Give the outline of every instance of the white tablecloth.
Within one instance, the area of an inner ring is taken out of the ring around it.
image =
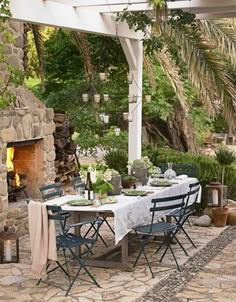
[[[189,178],[182,180],[176,180],[173,182],[178,182],[177,184],[173,184],[171,187],[161,188],[145,186],[143,189],[154,192],[144,197],[128,197],[123,195],[115,196],[118,202],[114,204],[103,205],[97,208],[90,206],[71,206],[66,203],[70,200],[74,200],[79,199],[79,196],[73,195],[67,195],[47,201],[47,204],[56,204],[61,206],[63,211],[89,212],[94,213],[108,211],[114,213],[114,221],[115,241],[116,245],[125,235],[131,231],[133,227],[140,225],[149,223],[151,220],[151,214],[150,210],[151,204],[151,200],[154,198],[158,198],[184,194],[189,191],[189,185],[196,182],[198,180],[195,178]],[[165,213],[161,212],[155,217],[160,219]],[[200,201],[200,195],[199,198]]]

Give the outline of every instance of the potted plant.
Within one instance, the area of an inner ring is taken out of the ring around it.
[[[123,174],[122,177],[122,187],[125,188],[132,188],[136,183],[137,182],[137,178],[131,175],[129,175]]]
[[[109,182],[113,185],[114,189],[109,192],[109,195],[119,195],[121,191],[121,176],[118,171],[117,171],[113,169],[111,169],[111,174],[112,176],[110,181]]]
[[[115,189],[114,188],[113,184],[110,182],[112,178],[112,170],[106,168],[108,167],[100,164],[96,164],[94,165],[90,165],[87,170],[90,172],[90,175],[94,192],[97,193],[99,199],[101,199],[106,198],[108,193]],[[85,174],[83,170],[81,170],[81,178],[85,180],[84,174]]]
[[[234,151],[230,150],[229,148],[225,146],[220,146],[215,153],[216,159],[219,164],[221,167],[221,182],[222,186],[224,185],[225,170],[227,166],[230,166],[235,160],[236,159]],[[221,207],[219,207],[213,208],[213,219],[216,226],[220,227],[224,227],[226,224],[228,216],[229,211],[227,207],[222,207],[222,204]],[[221,192],[221,194],[220,199],[221,197],[221,201],[223,201],[223,186]]]
[[[130,167],[130,169],[131,175],[135,176],[138,180],[138,181],[142,183],[142,185],[146,185],[147,181],[147,169],[143,160],[141,159],[137,159],[129,163]]]
[[[131,170],[131,175],[135,176],[138,180],[140,182],[142,182],[142,185],[146,185],[147,184],[148,176],[149,175],[153,174],[154,169],[152,168],[155,168],[148,157],[146,156],[145,156],[140,159],[133,160],[133,161],[128,163],[128,168],[130,172]]]

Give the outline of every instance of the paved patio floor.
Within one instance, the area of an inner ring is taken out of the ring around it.
[[[168,253],[161,265],[158,261],[160,254],[154,254],[158,242],[151,242],[148,247],[149,256],[152,262],[155,279],[152,278],[143,258],[140,261],[139,265],[130,272],[126,272],[113,269],[93,268],[89,268],[102,288],[99,288],[82,280],[77,280],[68,297],[64,297],[67,284],[63,274],[58,270],[46,280],[58,286],[57,287],[43,283],[36,287],[37,279],[31,274],[31,266],[29,240],[29,235],[20,238],[20,263],[16,264],[9,264],[1,265],[0,274],[0,301],[9,301],[14,302],[33,301],[35,302],[42,301],[76,301],[80,302],[111,301],[123,302],[142,301],[182,301],[180,302],[189,301],[236,301],[236,290],[230,290],[236,286],[236,237],[224,250],[223,248],[230,240],[228,234],[226,239],[224,235],[228,230],[233,234],[236,233],[236,230],[231,228],[217,228],[213,226],[209,228],[204,228],[193,226],[187,229],[197,246],[197,249],[193,248],[186,239],[182,233],[179,237],[191,257],[186,257],[176,244],[174,247],[178,259],[183,269],[181,273],[177,271],[170,253]],[[138,252],[138,246],[136,241],[133,241],[130,248],[130,262],[133,263]],[[103,233],[110,245],[114,242],[109,231],[104,228]],[[100,243],[95,247],[94,252],[101,253],[105,251],[105,247]],[[223,237],[224,245],[217,245],[217,238]],[[219,293],[224,295],[223,300],[219,300],[217,297]],[[210,254],[214,256],[218,250],[216,258],[211,259]],[[211,246],[212,241],[216,247],[215,251]],[[208,250],[206,260],[204,257],[205,250]],[[82,276],[87,279],[86,275]],[[76,266],[74,270],[76,273]]]

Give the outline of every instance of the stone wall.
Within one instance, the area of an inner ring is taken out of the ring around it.
[[[0,110],[0,232],[5,224],[9,225],[12,229],[23,235],[27,230],[27,206],[25,201],[23,204],[17,202],[9,207],[8,200],[7,172],[6,161],[7,147],[8,143],[17,143],[31,140],[35,140],[37,154],[41,154],[36,158],[37,164],[35,167],[35,175],[37,178],[37,187],[34,197],[39,197],[40,193],[38,188],[40,185],[49,183],[54,181],[56,176],[54,162],[55,156],[53,132],[55,131],[55,125],[53,121],[54,115],[54,111],[45,107],[29,90],[24,87],[15,87],[11,86],[10,90],[16,97],[15,103],[5,110]],[[8,62],[18,69],[23,70],[23,49],[24,45],[23,32],[23,23],[10,21],[8,26],[15,39],[15,44],[7,45],[5,50],[8,58]],[[0,81],[7,81],[9,76],[5,64],[0,64]]]

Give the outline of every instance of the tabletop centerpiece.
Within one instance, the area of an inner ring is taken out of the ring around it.
[[[128,162],[128,169],[131,173],[131,175],[136,177],[138,181],[142,183],[142,185],[146,185],[148,180],[148,176],[150,176],[160,174],[160,172],[157,167],[154,166],[148,157],[149,156],[145,156],[140,159],[136,159],[132,161]]]
[[[91,178],[93,189],[93,191],[97,194],[96,198],[100,199],[104,199],[107,197],[108,193],[113,191],[114,187],[112,183],[111,184],[112,176],[113,172],[112,169],[108,169],[107,166],[99,164],[94,164],[96,165],[90,165],[87,170],[88,172],[89,170]],[[86,172],[84,169],[82,172],[81,170],[81,175],[83,176]],[[85,179],[85,177],[81,178]]]

